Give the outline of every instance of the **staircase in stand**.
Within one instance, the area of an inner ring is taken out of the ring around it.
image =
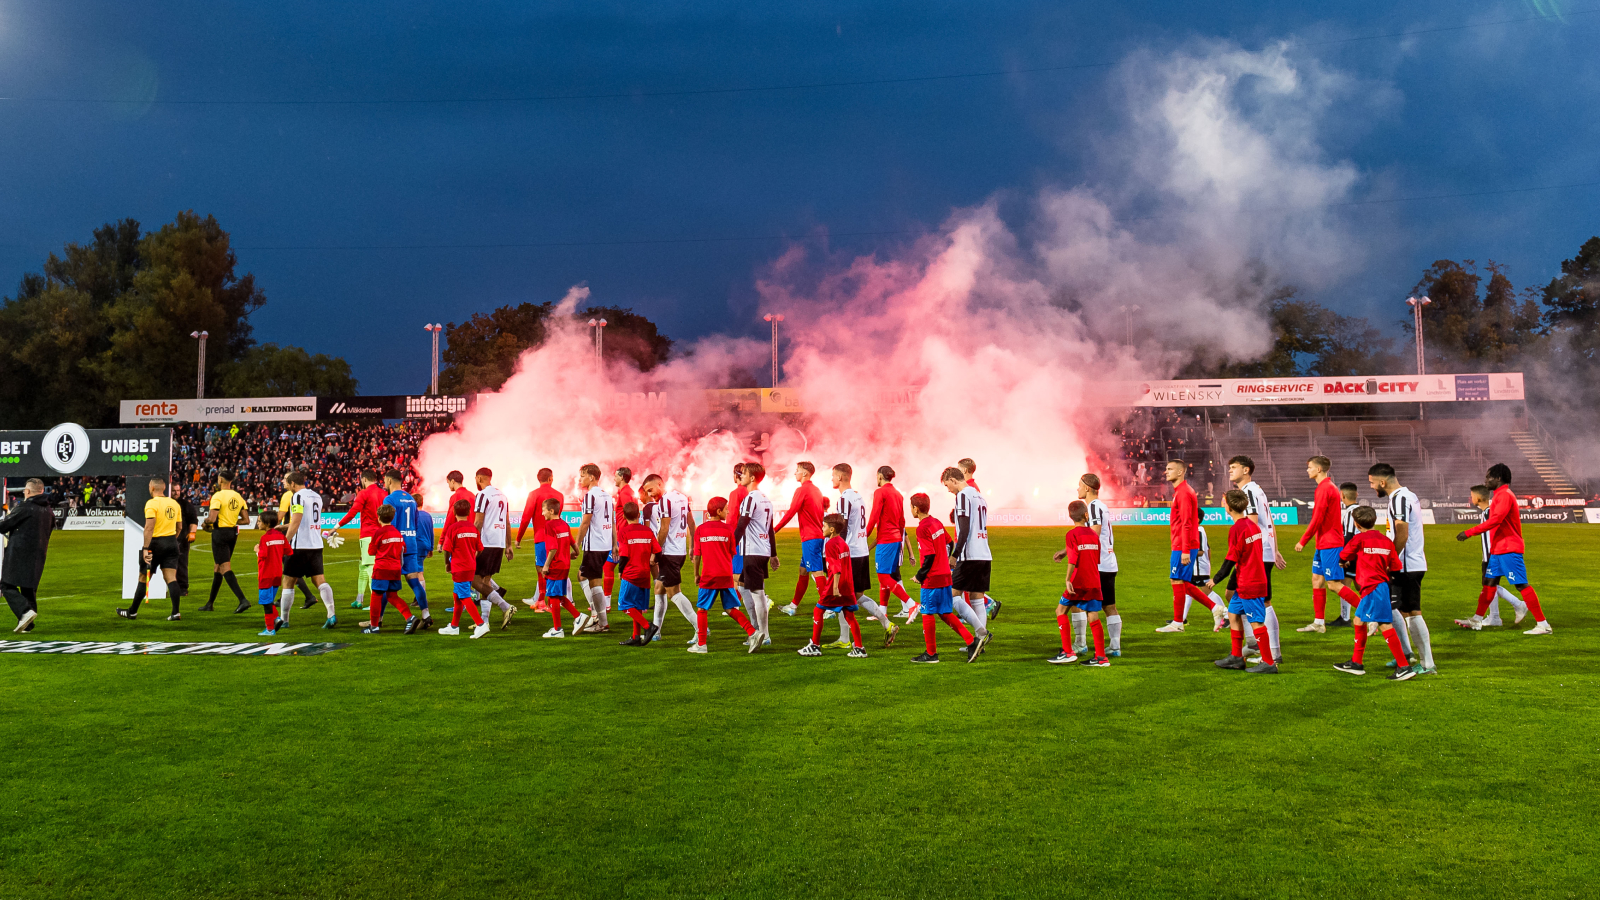
[[[1577,496],[1579,492],[1562,467],[1550,454],[1541,441],[1533,433],[1513,431],[1509,436],[1554,496]]]

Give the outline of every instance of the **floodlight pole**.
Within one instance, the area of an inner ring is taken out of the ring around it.
[[[1132,328],[1133,330],[1132,322],[1133,314],[1142,308],[1137,305],[1123,305],[1119,307],[1119,311],[1123,312],[1125,317],[1126,339],[1127,345],[1131,347],[1133,343]]]
[[[439,336],[442,329],[442,324],[425,324],[424,329],[432,333],[432,351],[430,393],[437,396],[439,392],[438,380],[439,376]]]
[[[784,321],[784,316],[780,314],[766,314],[763,319],[771,324],[771,385],[774,389],[779,386],[778,335],[778,323]]]
[[[1422,311],[1423,307],[1432,303],[1431,298],[1425,296],[1420,298],[1412,297],[1407,299],[1406,303],[1413,308],[1417,374],[1420,382],[1425,370],[1424,338],[1423,334]],[[1419,401],[1419,420],[1425,420],[1425,405]]]
[[[191,332],[191,338],[198,338],[197,399],[203,399],[205,394],[205,374],[206,344],[208,336],[208,331],[201,331]]]

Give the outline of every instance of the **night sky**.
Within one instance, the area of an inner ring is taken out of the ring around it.
[[[1121,113],[1110,73],[1132,53],[1167,54],[1225,41],[1246,49],[1290,40],[1301,57],[1360,86],[1324,113],[1318,141],[1329,160],[1349,160],[1362,176],[1342,220],[1370,245],[1360,264],[1313,295],[1339,310],[1398,323],[1407,291],[1435,258],[1497,260],[1518,286],[1545,282],[1600,224],[1600,3],[1470,3],[1133,3],[577,4],[111,2],[0,0],[0,168],[0,294],[67,242],[87,240],[95,226],[129,216],[154,229],[185,208],[215,215],[232,234],[242,270],[255,273],[269,303],[255,318],[257,338],[347,356],[366,394],[421,391],[427,382],[427,321],[453,322],[505,303],[558,300],[573,283],[587,282],[595,303],[635,307],[680,340],[716,333],[764,334],[753,283],[790,240],[827,241],[832,250],[890,255],[958,208],[999,195],[1006,210],[1044,187],[1094,184]]]

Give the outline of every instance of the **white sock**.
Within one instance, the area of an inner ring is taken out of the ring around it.
[[[1079,655],[1083,654],[1087,646],[1088,618],[1087,614],[1078,608],[1074,607],[1069,609],[1069,620],[1073,635],[1072,642],[1074,654]]]
[[[887,632],[890,628],[889,615],[885,609],[865,594],[858,596],[858,605],[881,624]]]
[[[335,608],[335,595],[332,586],[324,581],[319,587],[319,592],[323,603],[327,611],[328,617],[332,618],[336,615]]]
[[[765,636],[768,632],[770,612],[768,608],[769,600],[767,593],[764,589],[752,593],[752,611],[758,614],[758,630]]]
[[[1503,585],[1497,586],[1496,598],[1503,597],[1513,608],[1519,614],[1525,611],[1527,607],[1526,603],[1516,594]]]
[[[1497,625],[1502,624],[1499,608],[1500,598],[1497,594],[1491,598],[1489,607],[1485,616],[1480,616],[1474,615],[1472,618],[1487,622],[1492,625]]]
[[[982,635],[988,635],[987,624],[987,620],[988,616],[986,606],[982,601],[975,604],[969,604],[972,608],[977,625],[978,633]]]
[[[1351,616],[1352,608],[1349,603],[1341,598],[1340,601],[1340,617],[1347,621],[1351,621]]]
[[[1429,668],[1434,667],[1430,636],[1427,626],[1422,616],[1416,616],[1408,617],[1407,624],[1415,645],[1420,647],[1420,659],[1423,666]]]
[[[851,638],[847,622],[841,610],[836,617],[840,629],[839,640],[845,642],[849,642]]]
[[[504,599],[499,589],[492,590],[486,599],[490,601],[497,607],[503,610],[511,609],[511,605]]]
[[[688,621],[692,629],[698,629],[698,621],[695,607],[684,594],[680,592],[675,592],[672,597],[673,602]]]
[[[659,592],[654,595],[653,600],[651,618],[651,623],[656,626],[659,630],[663,624],[663,618],[666,611],[667,600],[664,592]]]
[[[487,623],[493,607],[489,599],[485,598],[480,601],[480,614]],[[464,603],[468,601],[457,601]]]
[[[1268,631],[1270,646],[1275,660],[1281,659],[1281,647],[1279,635],[1279,621],[1274,606],[1267,606],[1265,622]]]
[[[1209,597],[1213,602],[1215,604],[1219,606],[1226,612],[1227,607],[1226,603],[1215,591],[1209,592]]]
[[[1410,657],[1415,655],[1413,649],[1410,636],[1409,617],[1403,617],[1401,623],[1404,627],[1394,629],[1398,635],[1405,654]]]
[[[1106,621],[1108,636],[1109,649],[1120,651],[1120,642],[1122,630],[1122,618],[1119,613],[1106,617]]]
[[[979,627],[978,620],[972,606],[960,595],[953,596],[952,605],[954,610],[960,619],[977,633]]]
[[[280,592],[278,617],[286,624],[289,620],[289,611],[293,604],[294,590]]]
[[[584,594],[585,600],[589,607],[589,613],[597,618],[599,610],[602,604],[602,599],[603,595],[599,586],[594,585],[584,582],[582,589]]]
[[[1193,604],[1193,597],[1186,595],[1185,597],[1183,609],[1183,621],[1187,622],[1192,604]]]

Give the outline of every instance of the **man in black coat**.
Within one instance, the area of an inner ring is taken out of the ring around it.
[[[54,516],[44,495],[44,482],[37,478],[26,481],[24,496],[0,521],[0,534],[6,535],[8,540],[0,570],[0,591],[18,620],[15,632],[31,631],[37,613],[36,593],[44,568],[48,545],[54,525]]]

